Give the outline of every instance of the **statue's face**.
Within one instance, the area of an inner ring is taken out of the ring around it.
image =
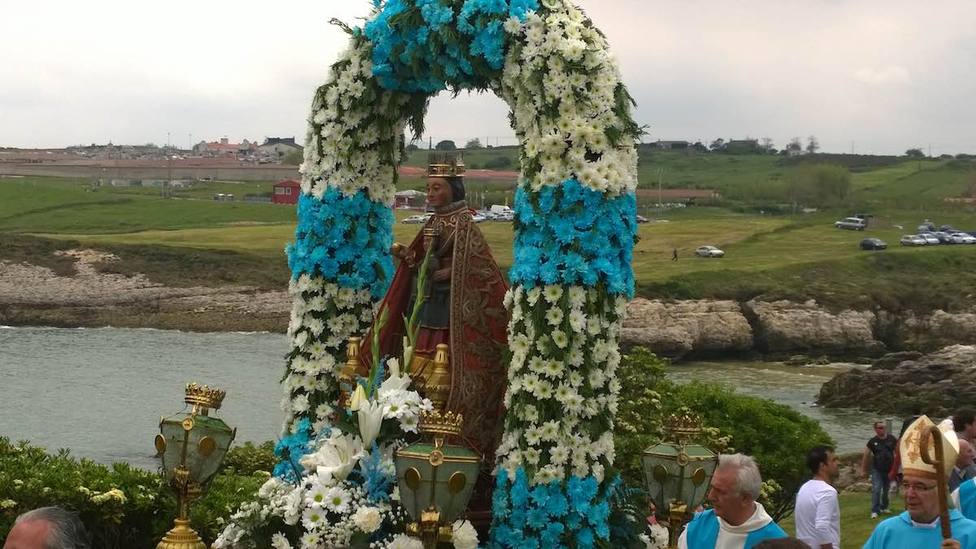
[[[440,178],[430,178],[427,183],[427,202],[430,206],[437,207],[442,207],[452,203],[453,194],[450,185],[446,179]]]

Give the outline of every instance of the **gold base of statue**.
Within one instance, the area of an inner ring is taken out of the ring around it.
[[[174,526],[157,545],[155,549],[206,549],[206,546],[195,530],[190,527],[190,520],[176,518],[174,522]]]

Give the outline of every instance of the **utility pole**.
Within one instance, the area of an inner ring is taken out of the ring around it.
[[[663,209],[662,181],[663,183],[663,168],[659,168],[658,193],[658,207]]]

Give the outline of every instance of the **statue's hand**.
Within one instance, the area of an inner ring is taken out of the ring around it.
[[[451,276],[451,268],[447,266],[447,268],[435,270],[433,273],[433,280],[440,282],[450,280]]]

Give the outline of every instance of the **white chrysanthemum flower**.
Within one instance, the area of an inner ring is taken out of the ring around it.
[[[530,423],[534,423],[539,420],[539,415],[537,409],[534,405],[530,404],[526,404],[523,409],[522,417],[526,422]]]
[[[321,535],[316,532],[307,532],[301,536],[301,549],[309,549],[321,547],[322,544]]]
[[[558,285],[546,285],[543,290],[543,294],[547,302],[551,304],[555,304],[560,298],[563,294],[563,288]]]
[[[310,488],[305,492],[305,499],[307,506],[311,507],[322,508],[325,504],[327,488],[318,482],[314,482]]]
[[[452,543],[456,549],[477,549],[478,545],[478,536],[477,532],[471,523],[466,520],[463,521],[459,520],[452,523]]]
[[[567,446],[559,444],[552,448],[549,453],[550,463],[557,465],[564,465],[568,460],[571,452]]]
[[[365,533],[369,534],[374,532],[379,528],[382,523],[382,518],[379,508],[368,506],[363,506],[358,508],[352,517],[354,523],[358,529]]]
[[[340,513],[344,513],[349,510],[349,505],[351,500],[351,496],[347,490],[340,486],[334,486],[329,488],[325,495],[325,507],[333,511]]]
[[[549,309],[546,313],[546,319],[549,325],[553,326],[557,326],[561,324],[564,318],[564,313],[561,308],[554,307]]]
[[[538,287],[534,287],[526,292],[526,299],[529,304],[534,306],[538,301],[538,300],[541,295],[541,289]]]
[[[551,338],[554,344],[560,349],[565,349],[569,343],[569,339],[566,333],[562,330],[556,329],[551,334]]]
[[[293,549],[292,546],[286,537],[281,533],[279,532],[272,535],[271,541],[273,549]]]
[[[326,511],[320,508],[310,507],[305,509],[302,515],[302,525],[308,530],[314,530],[320,527],[326,520]]]

